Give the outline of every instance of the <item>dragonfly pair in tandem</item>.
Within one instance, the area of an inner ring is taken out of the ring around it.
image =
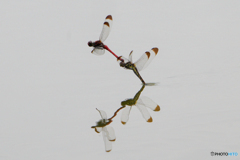
[[[116,137],[114,129],[110,124],[114,121],[113,120],[122,109],[121,118],[121,124],[126,125],[129,120],[130,114],[131,111],[133,107],[135,107],[139,110],[146,122],[151,123],[153,122],[153,119],[149,112],[147,108],[151,109],[152,111],[156,112],[160,111],[160,106],[151,99],[150,98],[145,96],[140,96],[143,91],[146,85],[142,85],[141,89],[137,92],[133,98],[130,98],[125,100],[121,102],[121,107],[116,110],[113,114],[112,117],[108,118],[106,112],[102,110],[97,110],[100,114],[101,118],[100,120],[96,122],[96,125],[91,127],[92,128],[98,133],[102,133],[103,139],[105,146],[105,151],[109,153],[112,149],[112,144],[115,140],[116,142]]]
[[[145,52],[134,64],[132,61],[132,53],[133,51],[130,52],[129,57],[128,59],[122,56],[117,56],[114,52],[110,50],[108,46],[103,43],[107,38],[110,32],[113,20],[111,15],[108,15],[106,18],[104,24],[103,22],[103,26],[102,31],[98,40],[94,42],[90,41],[88,43],[89,47],[93,47],[94,48],[91,53],[95,54],[96,55],[102,55],[106,52],[104,51],[107,50],[115,56],[121,67],[132,70],[141,81],[143,84],[147,84],[145,82],[139,73],[139,71],[140,71],[147,67],[155,56],[156,56],[158,52],[158,48],[153,48],[149,51]]]

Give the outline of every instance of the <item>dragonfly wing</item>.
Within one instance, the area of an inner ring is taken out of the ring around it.
[[[107,127],[104,127],[105,132],[106,130],[106,135],[109,141],[115,141],[116,139],[115,133],[113,127],[109,126],[105,126]]]
[[[101,48],[94,48],[91,53],[93,53],[95,55],[103,55],[105,53],[105,49]]]
[[[134,63],[136,67],[138,70],[139,71],[140,71],[147,67],[155,56],[156,56],[158,52],[158,48],[152,48],[151,50],[146,52]]]
[[[102,32],[101,32],[99,40],[101,40],[103,42],[106,40],[110,32],[112,24],[112,16],[110,15],[109,14],[106,18],[104,23],[103,26]]]
[[[112,149],[112,142],[108,140],[107,136],[106,127],[104,127],[103,130],[102,134],[104,143],[105,145],[105,150],[106,152],[110,152]]]
[[[129,61],[132,62],[132,52],[134,51],[131,51],[129,55]]]
[[[147,107],[154,111],[160,111],[160,106],[152,100],[149,98],[145,96],[140,96],[142,97],[138,100],[142,103],[140,104],[143,104]]]
[[[107,119],[107,115],[105,111],[96,109],[98,110],[100,114],[102,119]]]
[[[137,103],[136,105],[139,110],[141,113],[144,119],[148,122],[152,122],[152,118],[149,113],[146,107]]]
[[[121,117],[121,122],[122,124],[126,124],[129,118],[130,112],[132,107],[130,106],[126,106],[123,111]]]

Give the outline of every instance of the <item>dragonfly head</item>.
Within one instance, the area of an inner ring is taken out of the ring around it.
[[[89,47],[92,47],[93,46],[93,42],[91,41],[89,41],[88,44]]]
[[[125,67],[126,63],[125,63],[121,61],[120,64],[121,67]]]
[[[125,66],[124,59],[123,61],[122,56],[119,56],[117,59],[117,60],[122,68],[123,67]]]

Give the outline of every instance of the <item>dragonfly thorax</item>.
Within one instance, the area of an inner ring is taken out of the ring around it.
[[[124,63],[125,62],[120,62],[120,66],[126,68],[124,69],[129,69],[133,70],[134,66],[135,65],[130,62]]]
[[[95,123],[97,123],[96,126],[97,127],[103,127],[107,125],[109,124],[107,123],[111,122],[107,119],[102,119],[97,122]]]
[[[99,40],[94,42],[90,41],[88,43],[89,47],[103,48],[103,43]]]

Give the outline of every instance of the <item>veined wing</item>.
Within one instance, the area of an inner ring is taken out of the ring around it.
[[[130,113],[132,106],[126,106],[122,112],[121,121],[122,124],[126,124],[129,118]]]
[[[104,129],[102,133],[103,139],[105,146],[105,150],[106,152],[110,152],[112,149],[112,142],[110,141],[109,140],[107,136],[108,132],[106,130],[104,126],[103,130]]]
[[[153,121],[152,118],[149,113],[146,107],[142,105],[137,103],[136,106],[138,108],[142,115],[144,119],[148,122],[152,122]]]
[[[105,53],[105,49],[101,48],[94,48],[91,52],[92,54],[99,55],[103,55]]]
[[[103,26],[102,32],[101,32],[99,40],[103,42],[105,41],[109,34],[111,29],[112,23],[112,16],[110,15],[109,14],[106,18],[104,23]]]
[[[160,111],[160,106],[152,100],[149,98],[145,96],[141,96],[137,102],[137,103],[145,106],[149,108],[154,111]]]
[[[129,55],[129,61],[132,62],[132,54],[133,50],[132,50]]]
[[[107,115],[105,111],[96,109],[99,111],[99,112],[102,119],[107,119]]]
[[[116,139],[115,133],[113,127],[109,126],[107,126],[103,128],[103,131],[106,132],[106,136],[108,140],[113,142],[113,141],[117,140]]]
[[[152,48],[151,50],[146,52],[134,63],[136,67],[138,70],[139,71],[140,71],[147,67],[155,56],[156,56],[158,52],[158,48]]]

